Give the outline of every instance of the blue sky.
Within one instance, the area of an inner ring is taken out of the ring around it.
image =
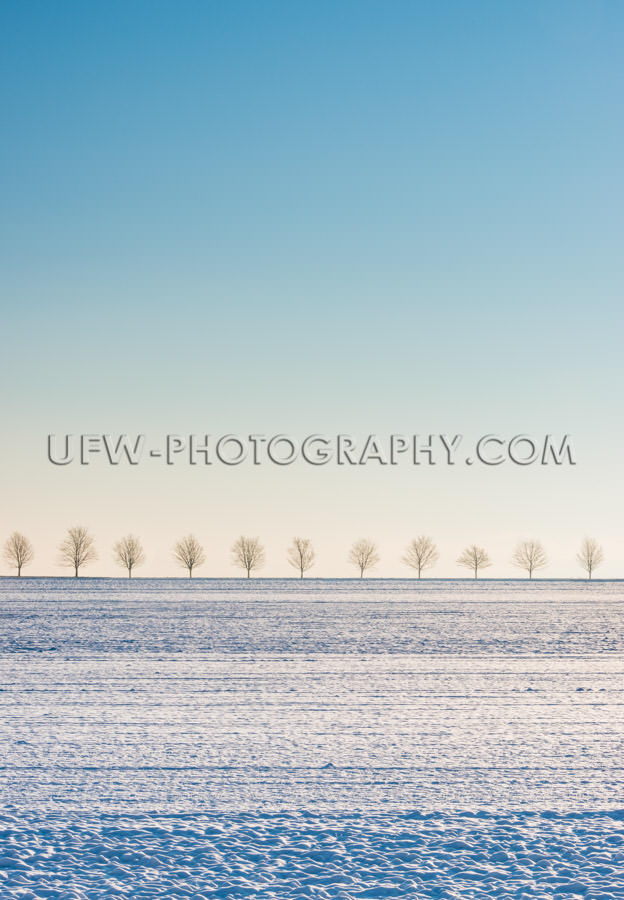
[[[439,574],[453,574],[456,553],[470,540],[488,543],[503,575],[516,538],[536,535],[553,546],[553,574],[572,574],[574,547],[588,528],[604,541],[611,561],[604,573],[623,573],[618,398],[622,388],[622,125],[624,9],[617,3],[215,3],[5,4],[0,14],[3,204],[0,250],[3,290],[3,531],[19,527],[36,538],[40,570],[56,571],[54,547],[66,526],[84,520],[105,544],[132,527],[153,547],[149,571],[166,574],[170,541],[192,527],[214,548],[206,573],[227,572],[229,537],[251,528],[275,547],[271,572],[285,573],[281,546],[294,530],[310,534],[324,551],[324,574],[346,574],[344,547],[363,532],[389,545],[380,574],[400,574],[400,548],[414,533],[433,532],[449,549]],[[414,472],[258,471],[246,473],[51,471],[42,451],[47,432],[337,432],[571,432],[581,459],[574,471]],[[108,552],[102,550],[101,575],[113,571]]]

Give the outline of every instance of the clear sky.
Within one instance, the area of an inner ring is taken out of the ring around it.
[[[410,536],[430,532],[441,544],[440,576],[458,574],[454,559],[467,542],[483,543],[495,560],[491,576],[510,574],[509,558],[517,538],[540,537],[551,555],[550,575],[577,575],[573,554],[586,532],[600,539],[608,556],[604,576],[624,576],[620,399],[622,395],[624,6],[618,2],[465,2],[150,3],[4,3],[0,11],[2,337],[0,539],[16,528],[31,536],[38,554],[30,572],[57,574],[56,547],[67,526],[84,522],[97,536],[101,558],[90,574],[115,574],[109,545],[130,530],[142,536],[149,558],[143,574],[175,574],[169,546],[191,529],[207,546],[206,575],[231,574],[228,547],[239,533],[259,534],[267,546],[267,574],[289,574],[283,553],[293,534],[310,536],[318,548],[320,575],[347,575],[346,552],[354,537],[377,538],[383,557],[377,575],[401,575],[400,553]],[[572,434],[578,461],[576,467],[422,468],[254,467],[52,467],[45,459],[47,433],[204,433],[426,433]]]

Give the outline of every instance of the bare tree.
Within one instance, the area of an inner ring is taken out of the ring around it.
[[[403,563],[416,570],[420,580],[422,571],[433,566],[438,559],[439,555],[437,548],[432,538],[422,535],[411,541],[401,559]]]
[[[17,532],[13,532],[4,544],[3,553],[4,558],[9,565],[13,568],[17,568],[17,575],[21,577],[21,572],[22,568],[31,562],[34,557],[34,550],[30,541],[23,535]]]
[[[366,539],[360,539],[355,541],[350,550],[348,556],[348,562],[358,568],[360,573],[360,578],[363,578],[365,573],[368,569],[373,568],[379,563],[380,559],[376,545],[373,541]]]
[[[145,560],[145,554],[141,543],[139,539],[133,535],[127,535],[115,543],[113,549],[116,562],[122,567],[128,569],[128,577],[132,578],[132,572],[134,568],[143,564]]]
[[[181,567],[188,569],[190,579],[191,578],[193,569],[205,563],[206,558],[203,546],[202,546],[193,534],[190,534],[176,542],[173,551],[173,557]]]
[[[288,550],[287,556],[289,564],[300,572],[300,578],[303,579],[304,573],[310,569],[315,563],[315,552],[312,546],[310,539],[305,538],[295,537],[290,548]]]
[[[84,526],[76,526],[68,529],[66,536],[59,546],[59,564],[73,568],[75,577],[78,577],[81,567],[98,558],[93,538]]]
[[[458,558],[457,563],[461,566],[471,569],[474,573],[474,579],[478,578],[479,569],[488,567],[492,565],[489,555],[484,549],[473,544],[466,548]]]
[[[265,552],[264,548],[257,537],[250,537],[240,536],[233,545],[231,550],[234,565],[245,570],[247,574],[247,578],[251,578],[251,573],[256,570],[261,568],[265,562]]]
[[[531,579],[533,575],[533,572],[537,569],[545,567],[548,563],[548,558],[542,545],[539,540],[532,539],[519,542],[512,557],[512,563],[517,567],[526,570]]]
[[[577,562],[588,572],[588,579],[592,578],[593,571],[604,561],[604,552],[602,548],[595,539],[586,537],[583,540],[579,551],[576,556]]]

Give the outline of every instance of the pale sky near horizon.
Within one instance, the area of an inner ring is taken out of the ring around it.
[[[607,559],[599,574],[624,578],[621,460],[623,430],[616,403],[622,391],[623,193],[624,6],[610,2],[444,3],[166,3],[19,3],[0,9],[2,122],[2,407],[0,541],[15,528],[30,536],[37,551],[31,574],[61,574],[55,549],[68,525],[86,524],[96,536],[101,559],[84,574],[116,575],[110,547],[128,531],[141,535],[149,558],[140,575],[175,575],[170,545],[191,530],[205,543],[209,560],[198,575],[233,575],[228,548],[239,533],[259,535],[268,548],[264,575],[289,575],[284,552],[294,533],[311,537],[317,548],[319,576],[350,575],[345,554],[355,537],[376,538],[383,557],[375,576],[407,574],[399,559],[408,539],[423,532],[437,538],[442,556],[432,575],[462,575],[454,561],[466,543],[484,544],[494,560],[491,577],[519,574],[509,563],[518,538],[540,537],[552,560],[544,575],[579,576],[574,556],[585,533],[601,540]],[[256,434],[463,434],[468,443],[483,434],[572,435],[576,467],[513,466],[279,467],[51,466],[45,457],[48,433],[146,433],[155,444],[167,433]]]

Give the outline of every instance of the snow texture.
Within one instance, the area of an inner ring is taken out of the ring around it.
[[[624,898],[623,590],[620,582],[312,581],[116,580],[88,579],[0,579],[0,898],[192,897],[247,898],[412,898],[547,897]]]

